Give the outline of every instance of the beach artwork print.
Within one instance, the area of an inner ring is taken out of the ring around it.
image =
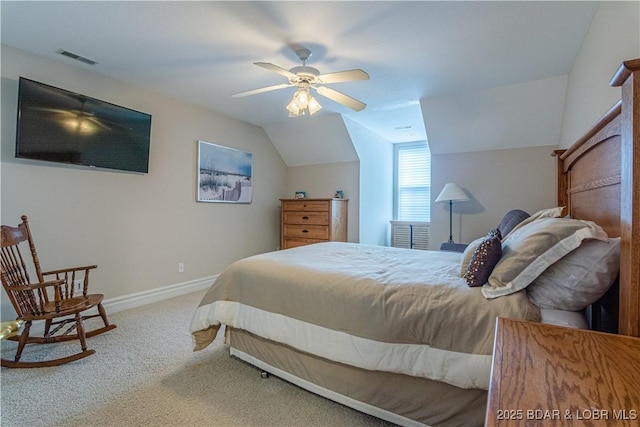
[[[198,189],[197,202],[251,203],[252,197],[252,154],[231,148],[203,141],[198,141]]]

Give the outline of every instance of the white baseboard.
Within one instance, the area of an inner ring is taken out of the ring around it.
[[[195,292],[208,289],[218,276],[215,275],[163,287],[107,299],[103,300],[103,305],[108,314],[139,307],[144,305]]]
[[[139,307],[156,302],[202,290],[208,289],[213,283],[218,275],[206,277],[176,284],[116,297],[103,300],[103,305],[107,313],[109,320],[111,314],[122,311]],[[34,321],[30,333],[31,336],[43,335],[44,329],[44,321]],[[89,315],[94,314],[99,314],[97,308],[93,308],[84,313]]]

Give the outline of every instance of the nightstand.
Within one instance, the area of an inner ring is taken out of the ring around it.
[[[468,245],[467,244],[459,243],[450,243],[446,242],[441,244],[440,249],[442,251],[444,251],[464,252],[464,251]]]
[[[637,389],[640,382],[640,338],[617,335],[516,320],[499,318],[497,322],[485,426],[538,425],[607,425],[636,426],[640,419],[640,394]]]

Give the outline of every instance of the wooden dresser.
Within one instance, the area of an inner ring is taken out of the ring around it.
[[[333,241],[347,241],[347,223],[348,199],[280,199],[281,203],[281,250],[320,242]]]
[[[631,337],[500,318],[497,322],[492,369],[485,426],[568,426],[589,425],[640,426],[640,339]]]

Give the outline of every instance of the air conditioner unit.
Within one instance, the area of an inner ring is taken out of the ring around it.
[[[391,246],[401,248],[428,250],[430,245],[430,222],[392,221],[391,221],[392,232],[391,235]]]

